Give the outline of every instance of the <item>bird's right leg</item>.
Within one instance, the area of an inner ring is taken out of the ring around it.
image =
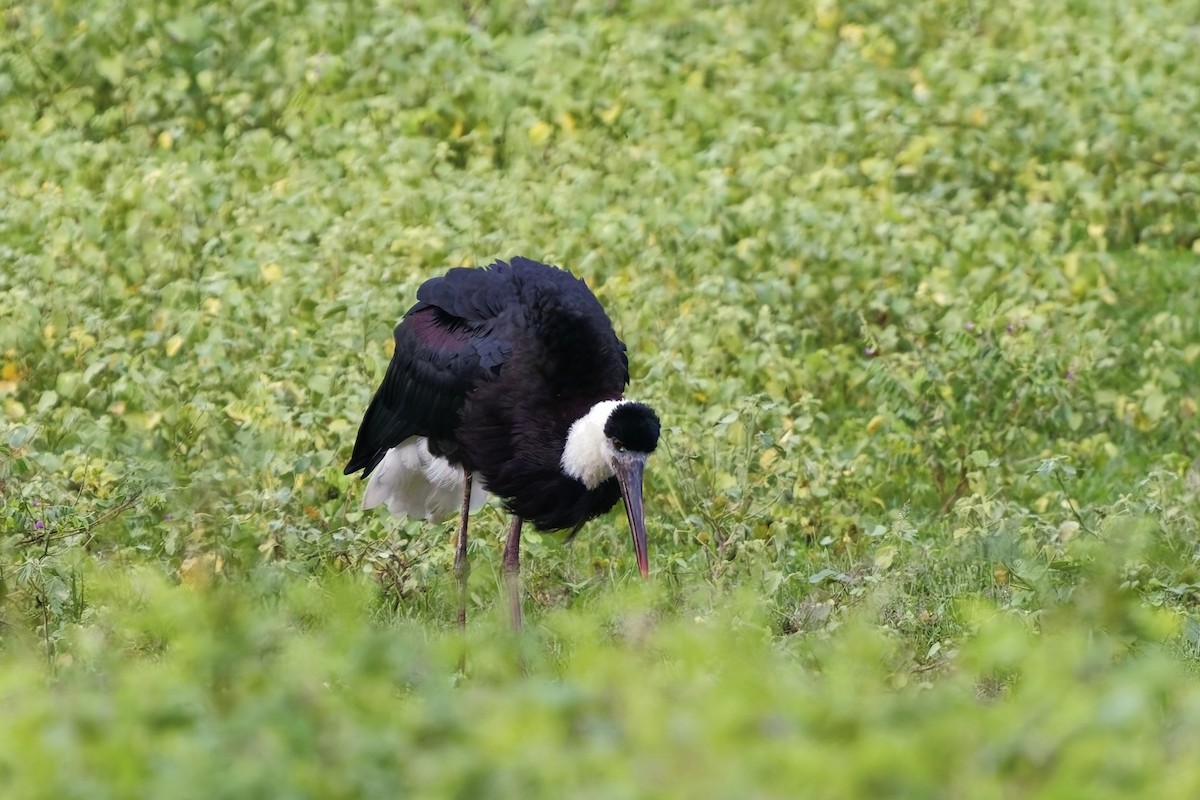
[[[503,570],[510,607],[511,618],[514,630],[520,631],[522,627],[522,616],[519,575],[520,565],[519,546],[523,519],[514,513],[503,554]]]
[[[454,566],[459,590],[458,615],[458,623],[461,630],[465,630],[466,622],[466,610],[468,594],[468,582],[470,567],[467,557],[467,542],[468,520],[472,490],[472,473],[468,470],[464,470],[464,492],[457,540]]]

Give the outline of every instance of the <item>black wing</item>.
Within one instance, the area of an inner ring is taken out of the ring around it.
[[[625,344],[619,340],[607,315],[584,281],[563,270],[513,258],[513,266],[523,265],[521,290],[524,302],[530,307],[529,316],[530,333],[536,339],[538,367],[547,385],[561,395],[576,395],[596,401],[621,395],[630,378]]]
[[[439,452],[454,457],[453,431],[464,399],[480,381],[495,378],[512,348],[500,332],[496,323],[515,298],[511,282],[495,270],[459,268],[424,283],[417,292],[418,301],[395,329],[395,351],[385,376],[365,413],[345,475],[364,469],[363,478],[371,472],[389,449],[413,435],[427,436]]]

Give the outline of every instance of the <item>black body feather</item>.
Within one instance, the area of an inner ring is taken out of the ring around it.
[[[346,473],[362,470],[366,478],[390,448],[413,436],[427,436],[432,451],[482,477],[488,490],[503,498],[509,510],[544,530],[571,528],[610,509],[621,497],[616,479],[610,479],[591,490],[562,472],[560,461],[569,427],[599,401],[620,398],[629,379],[627,355],[602,307],[583,281],[564,270],[516,257],[484,268],[456,268],[421,285],[418,300],[395,329],[396,349],[385,376],[364,417]]]

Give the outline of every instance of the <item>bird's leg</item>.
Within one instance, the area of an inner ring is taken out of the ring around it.
[[[456,548],[454,567],[459,589],[458,618],[458,623],[461,630],[465,630],[466,622],[466,609],[468,594],[467,584],[470,570],[470,566],[467,557],[467,540],[468,520],[472,490],[472,473],[468,470],[464,470],[464,490]]]
[[[522,614],[519,579],[520,563],[520,555],[519,551],[520,537],[523,521],[519,515],[513,515],[503,555],[503,567],[513,626],[516,631],[520,631],[522,627]]]

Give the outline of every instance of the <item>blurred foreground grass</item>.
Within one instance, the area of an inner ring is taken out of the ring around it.
[[[1200,160],[1200,3],[957,4],[940,2],[445,4],[326,2],[147,2],[7,3],[0,60],[0,797],[678,796],[683,797],[1198,797],[1200,534]],[[646,485],[654,580],[636,581],[622,520],[595,521],[570,548],[538,534],[526,539],[528,636],[513,641],[496,609],[502,512],[493,504],[475,518],[468,676],[458,677],[448,530],[359,511],[360,484],[340,474],[360,415],[387,361],[391,327],[430,273],[519,254],[566,265],[592,282],[630,348],[635,394],[661,409],[667,429]]]
[[[503,797],[1011,797],[1192,797],[1198,786],[1200,687],[1177,657],[1154,642],[1169,634],[1169,623],[1130,604],[1097,620],[1094,603],[1112,606],[1117,587],[1084,582],[1082,599],[1050,616],[1041,632],[980,602],[961,609],[972,632],[952,674],[938,677],[910,673],[904,641],[878,628],[878,598],[869,599],[827,636],[778,640],[758,600],[731,594],[707,617],[680,616],[650,587],[615,592],[587,608],[547,612],[526,642],[516,645],[500,619],[475,623],[469,639],[471,678],[455,682],[459,637],[414,623],[374,623],[374,592],[360,581],[289,582],[269,599],[227,583],[200,591],[179,588],[152,570],[140,568],[97,584],[93,619],[76,630],[52,680],[34,649],[10,648],[0,678],[0,768],[8,797],[312,797],[392,796]],[[1087,623],[1118,623],[1112,634]]]

